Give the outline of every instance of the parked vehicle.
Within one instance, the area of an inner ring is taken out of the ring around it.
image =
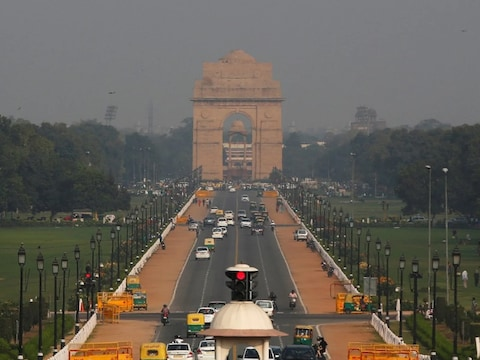
[[[294,240],[299,241],[306,241],[308,238],[308,233],[306,229],[301,228],[296,230],[295,229],[293,236]]]

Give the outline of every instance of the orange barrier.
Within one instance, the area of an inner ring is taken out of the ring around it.
[[[402,344],[404,345],[385,344],[363,343],[349,343],[348,348],[348,360],[396,360],[400,359],[409,360],[419,360],[419,345],[410,345]]]
[[[188,216],[177,216],[176,220],[176,224],[180,225],[184,225],[186,224],[188,220]]]
[[[213,198],[214,196],[214,191],[204,190],[198,190],[197,192],[196,190],[195,196],[198,198]]]
[[[72,360],[133,360],[133,348],[131,342],[110,342],[108,343],[96,343],[74,344],[69,344],[69,359]]]
[[[97,294],[97,300],[98,312],[102,312],[107,305],[113,305],[117,306],[120,312],[129,312],[133,311],[133,298],[132,294],[114,295],[114,292],[101,292]]]
[[[268,198],[275,198],[279,196],[279,192],[276,190],[268,190],[264,191],[262,196]]]

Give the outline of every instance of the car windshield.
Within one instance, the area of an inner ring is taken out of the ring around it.
[[[245,350],[244,359],[249,359],[247,358],[254,359],[258,359],[259,357],[258,352],[253,348],[248,348]]]
[[[208,314],[213,314],[214,312],[214,310],[213,309],[209,309],[203,308],[205,309],[199,309],[198,313],[199,311],[199,313]]]
[[[187,344],[177,343],[173,343],[175,344],[168,344],[167,349],[169,351],[180,351],[178,350],[184,351],[188,351],[189,349],[189,345]]]

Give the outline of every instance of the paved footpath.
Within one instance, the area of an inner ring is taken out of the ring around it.
[[[276,198],[264,198],[263,200],[276,224],[276,235],[298,289],[301,299],[309,313],[335,313],[335,300],[331,295],[331,290],[335,285],[336,278],[328,278],[326,273],[321,268],[321,259],[318,253],[313,252],[306,248],[305,243],[293,241],[293,233],[296,223],[287,212],[276,212]],[[195,232],[188,231],[187,226],[178,226],[165,239],[167,249],[163,252],[160,248],[149,260],[140,275],[142,285],[147,291],[149,295],[149,312],[160,312],[161,308],[164,303],[170,304],[172,299],[175,286],[184,264],[193,249],[195,241]],[[369,322],[370,317],[363,315],[365,322],[350,323],[348,315],[338,315],[345,316],[344,322],[332,324],[315,324],[328,343],[328,352],[331,360],[347,360],[347,346],[350,341],[370,342],[381,341]],[[99,323],[88,342],[132,341],[134,348],[134,359],[139,359],[139,348],[142,343],[151,341],[158,321],[142,321],[121,319],[118,324]],[[206,216],[208,209],[193,203],[186,214],[190,214],[194,219],[202,219]]]

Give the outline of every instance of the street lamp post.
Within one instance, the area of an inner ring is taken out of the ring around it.
[[[120,238],[121,224],[117,222],[116,226],[117,240],[117,284],[120,283],[121,279],[120,281]]]
[[[386,263],[386,280],[385,284],[386,306],[386,312],[385,321],[388,328],[389,326],[389,319],[390,321],[389,314],[389,289],[390,291],[389,284],[389,259],[391,251],[391,247],[389,243],[387,242],[384,249],[385,253]]]
[[[399,337],[403,339],[403,286],[403,274],[406,264],[405,256],[402,254],[399,261],[400,277],[400,291],[399,322]]]
[[[377,295],[378,305],[377,310],[381,315],[381,302],[380,283],[380,260],[381,242],[378,236],[375,244],[377,252]]]
[[[114,251],[114,242],[116,238],[116,235],[115,228],[112,227],[111,232],[110,230],[111,247],[110,266],[110,291],[113,291],[113,277]]]
[[[91,251],[91,266],[92,274],[93,274],[95,270],[94,261],[94,255],[96,244],[94,236],[92,235],[89,242]],[[90,286],[90,295],[91,297],[90,306],[87,306],[88,316],[90,316],[91,311],[94,307],[94,295],[93,280],[92,278],[92,283]],[[87,292],[87,299],[88,301],[88,296],[89,294]],[[97,285],[100,286],[100,284]]]
[[[342,237],[342,224],[343,212],[342,208],[340,208],[339,213],[339,225],[338,244],[338,262],[341,262],[341,255]]]
[[[363,228],[359,227],[357,229],[357,288],[361,287],[360,286],[360,241],[361,237],[362,229]]]
[[[42,329],[42,310],[43,306],[42,297],[42,278],[44,267],[44,258],[40,250],[39,251],[36,261],[37,261],[37,270],[39,274],[39,281],[38,316],[39,316],[38,320],[39,324],[38,339],[38,347],[37,360],[43,360],[43,336]]]
[[[432,321],[432,348],[431,355],[436,355],[436,350],[435,352],[436,344],[436,289],[436,283],[437,277],[436,279],[437,272],[439,268],[439,263],[440,259],[438,254],[439,253],[435,252],[431,260],[431,266],[433,273],[433,294]]]
[[[78,244],[76,244],[74,250],[74,256],[76,263],[76,298],[75,319],[75,334],[79,333],[80,328],[79,321],[79,270],[80,250]]]
[[[412,259],[412,272],[410,276],[410,277],[414,279],[414,286],[413,290],[414,294],[413,315],[413,344],[416,344],[417,338],[417,313],[416,309],[418,308],[418,279],[422,277],[421,276],[419,272],[419,262],[417,258]]]
[[[125,218],[126,228],[126,235],[125,248],[124,246],[125,252],[125,263],[124,268],[125,276],[128,272],[128,263],[129,253],[130,239],[129,234],[130,218],[130,214],[127,214]]]
[[[326,238],[327,222],[326,216],[327,202],[326,200],[323,200],[322,206],[323,208],[323,242],[325,246],[327,242]]]
[[[447,306],[449,303],[449,292],[450,288],[449,279],[449,268],[448,264],[449,264],[448,258],[449,254],[448,245],[449,241],[448,222],[448,195],[447,178],[448,168],[444,167],[442,170],[445,176],[444,187],[444,191],[445,225],[445,248],[446,264],[445,268],[446,288],[446,298]]]
[[[137,261],[139,258],[139,246],[138,229],[138,224],[139,216],[138,218],[139,212],[138,206],[136,206],[135,209],[135,237],[136,253],[136,257]]]
[[[61,266],[63,274],[62,296],[62,337],[60,343],[62,350],[65,346],[65,311],[66,289],[66,271],[68,267],[68,259],[66,253],[64,253],[61,259]]]
[[[98,247],[98,283],[97,292],[101,292],[102,291],[102,287],[101,278],[102,274],[101,269],[102,271],[103,264],[101,260],[101,251],[102,233],[100,229],[98,229],[96,233],[96,239]]]
[[[58,298],[57,293],[57,278],[59,271],[59,264],[56,257],[55,257],[52,263],[52,271],[54,278],[54,325],[53,346],[53,353],[55,354],[58,352],[57,347],[58,331],[57,333],[58,324],[57,317],[58,313],[57,302]]]
[[[333,236],[332,237],[333,244],[332,247],[332,255],[334,258],[335,254],[336,238],[335,231],[336,233],[336,216],[337,214],[336,209],[334,206],[332,213],[333,226],[332,231]]]
[[[19,249],[17,254],[19,267],[20,267],[20,287],[19,310],[19,320],[18,341],[18,353],[17,360],[23,360],[23,283],[24,267],[26,260],[26,252],[22,243]]]
[[[352,158],[352,169],[351,196],[351,203],[352,212],[351,214],[353,219],[354,215],[354,211],[355,191],[355,164],[356,154],[355,152],[351,152],[350,155]]]
[[[371,296],[371,278],[370,259],[370,250],[371,234],[369,229],[367,229],[366,237],[367,247],[367,266],[368,286],[368,295]]]
[[[460,251],[456,245],[452,252],[452,262],[454,269],[454,306],[455,310],[454,314],[455,318],[454,323],[454,332],[453,353],[455,357],[457,355],[458,325],[458,300],[457,295],[458,291],[457,286],[457,273],[459,265],[460,265],[461,257]]]
[[[432,204],[431,197],[432,188],[431,173],[431,166],[426,164],[425,168],[427,169],[428,173],[428,258],[431,259],[431,202]],[[430,309],[431,305],[431,273],[432,271],[430,266],[428,269],[428,282],[427,286],[428,296],[428,306]]]
[[[349,222],[350,230],[350,274],[349,276],[352,281],[353,279],[353,232],[354,222],[353,217],[351,217]]]

